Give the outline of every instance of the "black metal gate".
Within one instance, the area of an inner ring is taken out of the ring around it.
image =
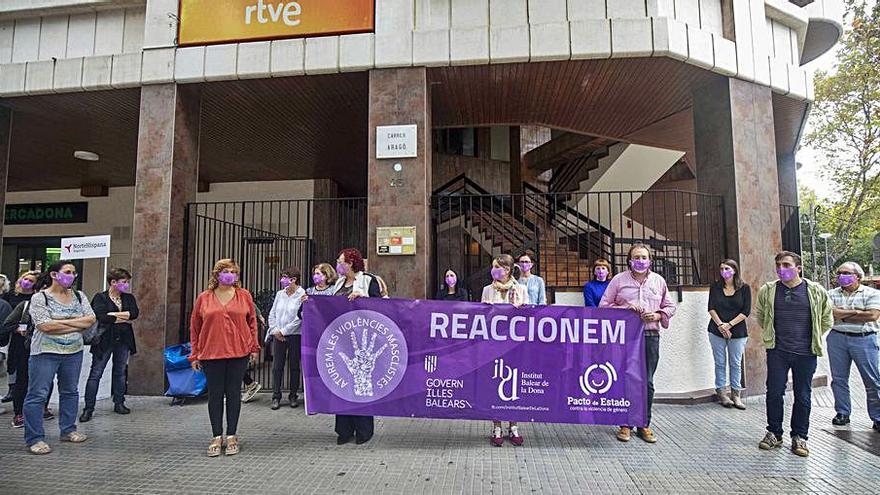
[[[305,287],[311,284],[311,266],[323,262],[335,264],[336,253],[343,248],[354,247],[366,252],[366,198],[361,198],[229,202],[217,203],[192,203],[187,206],[184,245],[186,255],[182,262],[183,281],[180,342],[189,341],[189,319],[195,298],[205,289],[214,263],[219,259],[232,258],[240,264],[242,285],[252,293],[257,307],[267,321],[277,289],[280,272],[287,267],[300,267]],[[271,389],[271,346],[265,346],[252,375],[267,391]],[[267,328],[261,325],[259,338],[263,344]],[[286,391],[289,387],[285,373],[282,388]]]

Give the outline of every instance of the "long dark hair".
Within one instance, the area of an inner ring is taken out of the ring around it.
[[[43,272],[38,279],[34,287],[34,292],[36,292],[52,286],[53,280],[51,277],[51,272],[60,272],[63,267],[69,265],[75,265],[71,260],[59,260],[54,263]]]
[[[731,259],[725,259],[718,265],[726,265],[731,267],[734,271],[734,276],[733,280],[734,286],[737,290],[741,288],[743,284],[740,274],[740,269],[738,264],[735,260]],[[723,289],[725,285],[725,282],[722,277],[719,281],[719,286]]]

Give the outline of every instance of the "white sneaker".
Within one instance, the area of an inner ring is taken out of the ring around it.
[[[262,388],[261,384],[257,382],[253,382],[248,386],[247,386],[241,396],[241,402],[246,403],[250,402],[254,400],[257,394]]]

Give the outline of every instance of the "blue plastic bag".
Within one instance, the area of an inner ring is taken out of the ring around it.
[[[169,386],[165,393],[166,396],[179,397],[194,397],[203,394],[206,389],[206,378],[203,372],[192,370],[188,357],[191,353],[191,347],[189,343],[167,347],[164,352],[165,356],[165,368]]]

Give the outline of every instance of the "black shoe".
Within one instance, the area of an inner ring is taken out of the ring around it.
[[[875,421],[874,420],[872,429],[879,433],[880,433],[880,421]]]
[[[832,424],[836,426],[844,426],[850,424],[850,420],[849,416],[846,416],[841,414],[837,414],[832,420]]]
[[[131,413],[131,410],[124,405],[123,403],[119,403],[114,405],[114,412],[118,414],[126,415]]]
[[[84,423],[89,422],[92,418],[93,414],[93,410],[91,409],[84,409],[80,417],[79,416],[79,421],[80,423]]]
[[[289,406],[292,408],[298,408],[299,404],[298,403],[298,398],[294,397],[289,399]]]
[[[338,436],[337,441],[336,440],[337,445],[343,445],[348,443],[351,441],[352,437],[346,437]]]
[[[3,397],[0,400],[0,402],[5,403],[11,402],[13,400],[12,393],[12,387],[10,386],[9,392]]]
[[[355,441],[356,445],[360,445],[366,443],[370,441],[372,437],[372,435],[368,437],[361,437],[357,436]]]
[[[281,406],[280,399],[273,398],[271,404],[271,409],[274,410],[278,410],[280,407]]]

